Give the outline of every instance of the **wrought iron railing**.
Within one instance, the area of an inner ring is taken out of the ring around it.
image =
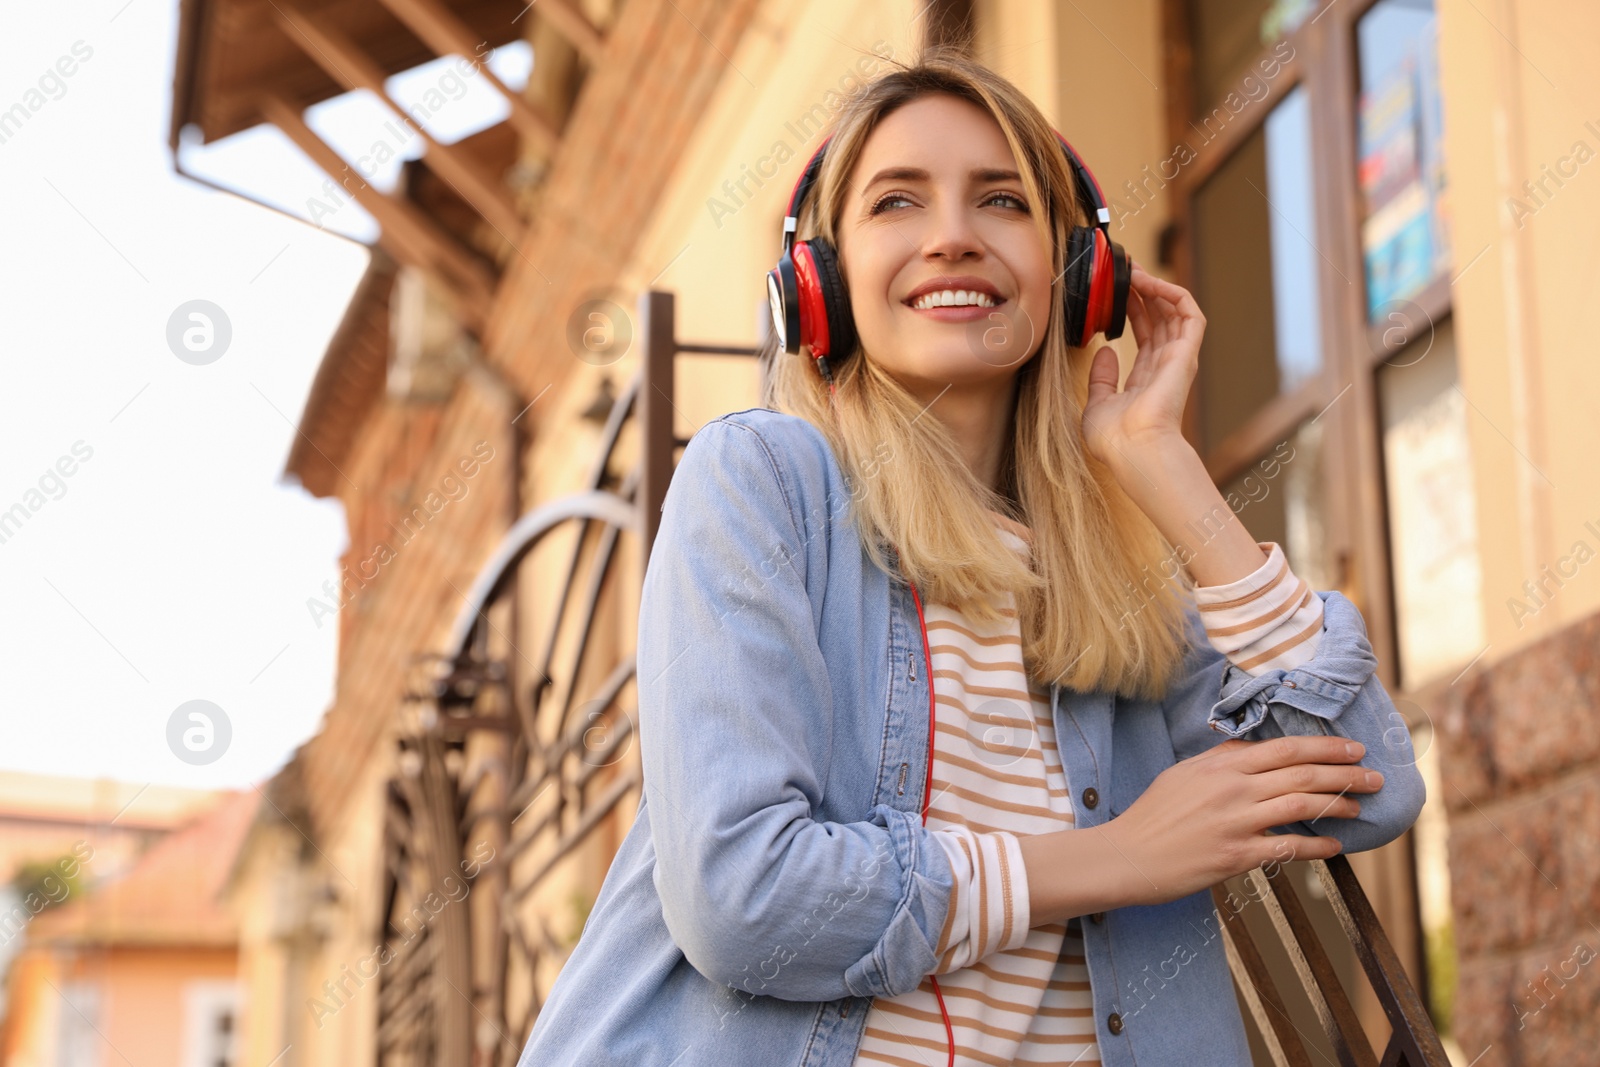
[[[610,823],[609,817],[641,788],[641,771],[635,748],[631,598],[617,588],[623,534],[636,538],[641,575],[678,450],[686,442],[673,431],[675,356],[682,352],[751,357],[754,349],[678,342],[672,293],[646,292],[639,300],[640,369],[612,406],[582,490],[535,508],[511,527],[468,591],[443,653],[422,656],[398,737],[398,772],[390,784],[384,830],[385,934],[392,961],[380,973],[378,1059],[386,1067],[508,1067],[515,1062],[550,985],[570,949],[567,931],[551,930],[550,900],[539,897]],[[524,573],[560,573],[537,626],[519,625]],[[630,421],[638,427],[638,461],[624,477],[613,474],[619,440]],[[560,555],[547,568],[545,553]]]

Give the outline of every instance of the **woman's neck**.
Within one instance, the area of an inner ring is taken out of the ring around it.
[[[1018,378],[1014,375],[1005,380],[960,388],[951,387],[936,395],[927,410],[928,414],[938,417],[951,433],[968,468],[981,483],[997,491],[1001,490],[1001,478],[1007,442],[1011,434]]]

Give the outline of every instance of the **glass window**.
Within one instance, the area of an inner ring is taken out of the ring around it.
[[[1401,684],[1410,690],[1476,656],[1484,644],[1481,579],[1472,467],[1468,445],[1468,407],[1459,389],[1451,318],[1420,334],[1379,369],[1377,381],[1382,431]]]
[[[104,1024],[102,991],[98,984],[82,981],[75,981],[64,984],[61,997],[66,1003],[63,1010],[58,1011],[57,1060],[58,1067],[91,1067],[103,1062],[101,1028]]]
[[[1323,422],[1307,420],[1293,434],[1220,490],[1229,506],[1257,541],[1279,543],[1290,566],[1314,590],[1336,589],[1341,578],[1328,542],[1327,485],[1324,460]]]
[[[183,992],[185,1004],[183,1018],[183,1052],[179,1062],[182,1067],[232,1067],[238,1060],[239,1037],[237,1023],[240,1005],[240,990],[235,983],[224,980],[202,979],[186,983]]]
[[[1416,293],[1450,269],[1442,110],[1437,53],[1437,21],[1431,0],[1380,0],[1356,24],[1360,75],[1358,180],[1363,200],[1362,242],[1369,320],[1378,321],[1387,307]]]
[[[1267,197],[1274,213],[1270,230],[1271,236],[1276,355],[1280,391],[1291,391],[1321,370],[1320,329],[1317,294],[1318,258],[1315,236],[1309,98],[1305,91],[1296,87],[1266,119],[1267,159]]]
[[[1317,283],[1320,265],[1313,199],[1309,97],[1299,86],[1286,95],[1258,129],[1198,191],[1194,200],[1196,298],[1208,321],[1200,362],[1201,443],[1208,452],[1281,392],[1294,390],[1322,369]]]

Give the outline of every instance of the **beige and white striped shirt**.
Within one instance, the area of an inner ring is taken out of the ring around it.
[[[1084,1065],[1100,1063],[1089,980],[1078,919],[1033,927],[1019,836],[1071,828],[1075,818],[1053,726],[1048,687],[1028,679],[1022,662],[1020,624],[1009,596],[998,623],[984,625],[941,603],[924,603],[936,708],[932,793],[926,824],[950,857],[956,878],[947,918],[936,947],[938,984],[954,1035],[957,1065]],[[1252,674],[1309,660],[1321,631],[1322,601],[1289,571],[1280,547],[1266,541],[1267,564],[1246,578],[1221,586],[1196,588],[1196,601],[1213,646]],[[870,1008],[855,1064],[918,1067],[949,1062],[949,1043],[932,980],[925,979],[919,988],[898,997],[877,997]],[[998,513],[991,513],[1007,545],[1026,554],[1032,532]]]

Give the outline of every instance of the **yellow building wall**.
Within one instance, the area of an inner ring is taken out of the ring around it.
[[[1600,608],[1600,566],[1587,565],[1600,551],[1600,478],[1591,459],[1600,437],[1594,399],[1600,392],[1591,318],[1600,279],[1600,105],[1599,6],[1577,0],[1527,0],[1477,4],[1464,0],[1440,0],[1440,40],[1454,248],[1458,275],[1453,294],[1462,390],[1470,404],[1469,427],[1480,526],[1487,664]],[[1546,586],[1534,599],[1523,588],[1528,581]],[[1545,183],[1530,196],[1524,182]]]

